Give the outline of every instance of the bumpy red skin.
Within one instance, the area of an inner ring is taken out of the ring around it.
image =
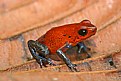
[[[64,44],[68,42],[69,44],[70,42],[72,46],[74,46],[78,43],[81,42],[86,39],[95,34],[97,29],[96,28],[95,26],[88,21],[83,21],[83,22],[71,24],[66,25],[57,27],[55,27],[46,32],[46,34],[45,34],[36,41],[40,41],[39,42],[46,45],[49,49],[51,54],[55,54],[57,50],[63,46]],[[84,27],[88,27],[86,28],[88,32],[89,33],[85,36],[80,36],[78,33],[78,31],[82,28]],[[91,27],[95,28],[95,29],[92,33],[91,29],[90,31]]]

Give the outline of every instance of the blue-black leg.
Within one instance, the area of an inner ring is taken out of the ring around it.
[[[86,46],[83,42],[81,42],[77,44],[78,48],[78,52],[77,50],[78,54],[81,54],[82,52],[87,53],[88,56],[86,57],[89,58],[92,56],[88,53],[88,48]]]
[[[51,60],[50,58],[46,58],[46,55],[49,54],[49,50],[48,49],[46,45],[45,47],[45,45],[38,42],[37,41],[29,40],[28,43],[28,45],[30,52],[34,59],[36,59],[36,60],[40,65],[41,69],[43,67],[41,66],[46,66],[47,63],[51,65],[55,65]]]
[[[76,68],[76,64],[71,64],[73,63],[69,60],[71,59],[68,59],[62,50],[64,49],[69,49],[67,48],[73,47],[69,44],[67,44],[65,45],[59,49],[57,51],[58,56],[62,59],[71,71],[75,72],[76,71],[77,73],[78,70]],[[67,50],[65,50],[65,51],[66,51]]]

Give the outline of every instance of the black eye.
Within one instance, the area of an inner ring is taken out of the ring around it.
[[[84,36],[88,33],[86,29],[80,29],[78,32],[79,35]]]

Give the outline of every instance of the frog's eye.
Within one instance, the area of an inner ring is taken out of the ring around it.
[[[80,29],[78,32],[79,35],[84,36],[88,34],[86,33],[88,33],[86,29]]]

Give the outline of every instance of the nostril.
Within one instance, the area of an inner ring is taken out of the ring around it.
[[[96,27],[92,27],[91,30],[93,32],[94,32],[98,29]]]

